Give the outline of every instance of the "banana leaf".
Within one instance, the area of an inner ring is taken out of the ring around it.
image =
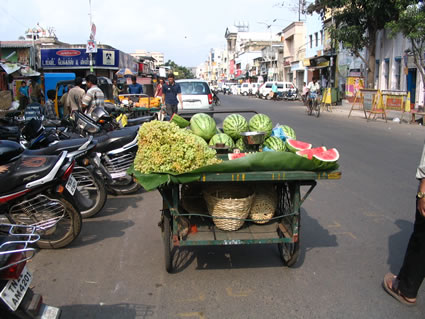
[[[202,174],[207,173],[229,173],[263,171],[329,171],[338,169],[339,165],[335,162],[316,162],[290,152],[259,152],[234,160],[226,160],[221,163],[203,167],[187,173],[177,175],[172,173],[156,173],[144,174],[136,170],[132,167],[127,171],[148,191],[153,190],[167,183],[187,183],[200,180]]]

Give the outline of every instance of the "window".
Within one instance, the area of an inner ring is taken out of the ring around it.
[[[396,90],[400,90],[401,84],[401,58],[396,58],[395,63],[395,88]]]
[[[199,95],[210,94],[210,91],[207,83],[203,82],[179,82],[180,88],[181,86],[181,91],[183,95]]]
[[[379,79],[380,65],[380,61],[378,60],[376,60],[375,73],[375,88],[378,89],[379,89]]]
[[[322,29],[320,32],[320,42],[322,46],[324,43],[324,34]]]
[[[312,48],[313,38],[313,37],[311,34],[309,37],[310,42],[309,40],[310,44],[310,48]]]
[[[318,34],[316,31],[315,36],[315,47],[319,46],[318,45]]]
[[[384,90],[385,88],[386,90],[390,89],[389,82],[389,59],[387,59],[389,58],[385,59],[384,70],[385,86]]]

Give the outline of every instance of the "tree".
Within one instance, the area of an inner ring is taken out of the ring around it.
[[[407,7],[403,7],[403,3],[399,4],[400,8],[400,13],[398,21],[393,21],[387,24],[387,26],[391,31],[392,36],[394,36],[400,32],[409,40],[411,46],[410,51],[414,59],[414,63],[419,71],[424,88],[425,90],[425,12],[425,4],[421,1],[411,1]]]
[[[357,57],[361,58],[364,63],[367,67],[367,82],[369,86],[374,81],[375,63],[376,36],[377,31],[384,29],[387,24],[392,21],[397,21],[401,9],[407,6],[408,0],[314,0],[316,1],[307,8],[309,13],[317,12],[323,17],[331,10],[334,23],[328,28],[332,40],[338,43],[342,42],[343,46],[349,50]],[[367,49],[366,56],[364,56],[364,49]]]
[[[168,60],[165,64],[165,66],[169,66],[171,69],[171,71],[179,73],[175,76],[176,78],[177,79],[193,79],[194,77],[193,73],[187,68],[186,67],[177,65],[176,63],[171,60]]]

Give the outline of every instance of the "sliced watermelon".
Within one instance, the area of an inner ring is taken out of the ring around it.
[[[312,145],[313,144],[311,144],[297,140],[291,139],[287,139],[286,142],[285,141],[288,150],[295,153],[296,152],[302,150],[311,149]]]
[[[233,160],[244,157],[248,154],[245,153],[229,153],[228,156],[229,160]]]
[[[336,148],[332,148],[332,149],[322,152],[318,154],[313,155],[313,159],[322,162],[336,162],[339,158],[339,153]]]
[[[327,150],[326,147],[322,146],[322,147],[313,148],[299,151],[296,152],[296,154],[301,156],[306,157],[310,160],[313,158],[313,155],[319,154],[326,151]]]

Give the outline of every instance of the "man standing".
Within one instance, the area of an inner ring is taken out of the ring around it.
[[[82,78],[80,77],[76,77],[75,82],[75,86],[69,90],[67,101],[67,104],[69,108],[68,111],[70,115],[73,111],[75,111],[81,110],[81,104],[83,97],[85,93],[84,89],[82,89]]]
[[[166,107],[166,111],[167,115],[171,116],[178,111],[177,107],[180,100],[181,109],[183,109],[183,104],[181,92],[181,88],[179,84],[175,82],[174,74],[170,73],[168,76],[168,84],[165,83],[162,88],[162,101]]]
[[[26,82],[24,81],[23,80],[19,89],[20,96],[19,100],[20,104],[19,109],[25,109],[29,102],[29,90],[27,85],[26,87]]]
[[[119,97],[120,91],[119,87],[118,89],[117,81],[115,78],[113,81],[112,89],[114,101],[115,104],[119,105],[120,103]]]
[[[132,84],[128,86],[128,90],[129,94],[141,94],[143,93],[143,89],[142,85],[136,82],[136,76],[132,76],[131,78],[132,80]]]
[[[104,108],[104,95],[102,91],[97,85],[97,78],[95,75],[91,74],[86,77],[86,82],[88,89],[87,93],[84,96],[82,100],[82,108],[85,113],[90,116],[93,110],[98,107]]]
[[[275,81],[272,85],[272,86],[271,90],[273,94],[272,99],[276,101],[277,99],[278,89],[277,84]]]
[[[43,95],[39,82],[38,84],[36,79],[32,79],[31,82],[31,94],[30,92],[31,101],[37,103],[41,103],[42,93]]]
[[[410,238],[402,266],[397,277],[391,273],[386,274],[383,281],[383,287],[386,292],[405,305],[412,306],[416,304],[416,298],[420,287],[425,277],[425,146],[424,144],[421,160],[415,177],[420,181],[418,191],[416,198],[416,210],[414,227],[413,232]]]

